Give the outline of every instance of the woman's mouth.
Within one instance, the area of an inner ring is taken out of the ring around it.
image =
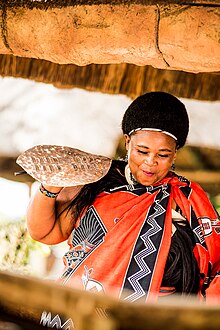
[[[143,171],[146,176],[150,177],[154,175],[154,173],[153,172]]]

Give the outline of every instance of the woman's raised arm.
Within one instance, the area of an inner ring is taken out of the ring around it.
[[[67,188],[48,186],[44,185],[44,189],[54,194],[58,193],[57,197],[48,197],[48,194],[45,194],[42,189],[39,188],[31,199],[27,211],[27,226],[30,236],[35,240],[49,245],[56,244],[66,240],[69,236],[74,226],[73,221],[71,221],[71,212],[67,212],[66,208],[74,197],[78,193],[82,186],[72,187],[65,187]]]

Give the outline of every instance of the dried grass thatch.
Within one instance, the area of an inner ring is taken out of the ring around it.
[[[199,73],[197,74],[180,71],[176,71],[157,69],[150,66],[139,66],[125,63],[119,64],[93,64],[85,66],[79,66],[72,64],[62,65],[43,60],[18,57],[11,55],[0,55],[0,75],[18,77],[34,80],[40,82],[48,83],[60,88],[72,88],[76,87],[91,91],[98,91],[111,94],[124,94],[132,98],[149,91],[153,91],[162,90],[173,94],[179,97],[193,99],[215,101],[220,99],[220,84],[219,73]]]

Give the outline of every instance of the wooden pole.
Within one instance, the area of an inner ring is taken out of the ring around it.
[[[218,1],[183,1],[158,1],[97,1],[93,3],[86,1],[27,1],[0,1],[0,54],[11,54],[21,57],[42,59],[61,64],[75,64],[81,66],[93,63],[99,64],[130,63],[142,66],[149,65],[161,69],[181,70],[188,72],[215,72],[220,70],[220,46],[219,41],[220,9]]]
[[[33,321],[33,325],[39,322],[42,311],[46,311],[52,313],[51,320],[56,313],[74,321],[75,329],[82,330],[142,330],[146,329],[157,330],[166,329],[193,330],[197,329],[204,330],[210,329],[215,330],[219,330],[220,326],[220,304],[206,305],[192,298],[188,299],[183,299],[179,298],[171,299],[162,298],[159,303],[137,304],[133,304],[117,300],[107,295],[95,294],[66,287],[50,281],[12,274],[4,272],[0,272],[0,309],[9,311],[13,314]]]

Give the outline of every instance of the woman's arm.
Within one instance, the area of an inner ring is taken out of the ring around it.
[[[64,188],[60,187],[55,187],[44,185],[45,189],[53,193],[60,192],[56,198],[51,198],[46,196],[38,189],[35,194],[31,199],[27,211],[27,227],[30,235],[33,239],[46,244],[57,244],[67,239],[72,231],[74,226],[73,221],[71,221],[71,213],[66,210],[62,212],[68,205],[77,193],[78,193],[82,186]]]

